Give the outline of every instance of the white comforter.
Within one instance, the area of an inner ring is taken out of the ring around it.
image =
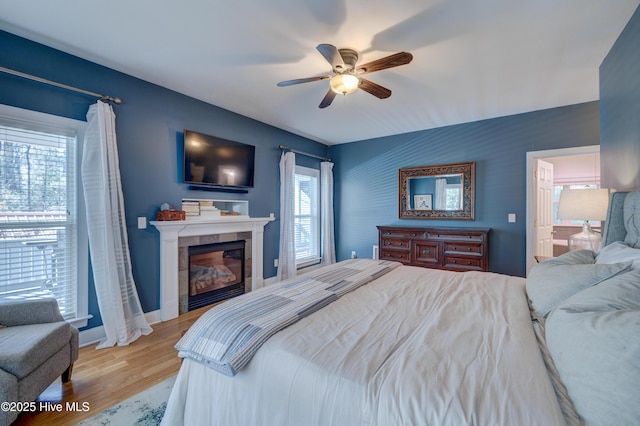
[[[353,292],[271,337],[256,354],[250,363],[234,377],[225,376],[189,359],[185,359],[172,392],[163,421],[164,425],[276,426],[323,425],[562,425],[564,420],[541,356],[531,325],[525,292],[524,279],[489,273],[458,273],[402,266]]]

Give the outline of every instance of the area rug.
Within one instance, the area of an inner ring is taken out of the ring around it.
[[[117,426],[121,425],[150,426],[159,425],[164,414],[169,396],[175,380],[174,376],[126,400],[91,417],[77,424],[77,426],[91,426],[102,425]]]

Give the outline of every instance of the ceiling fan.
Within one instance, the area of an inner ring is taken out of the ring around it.
[[[278,82],[278,86],[282,87],[323,80],[330,79],[330,88],[318,108],[325,108],[329,106],[337,94],[345,95],[354,92],[359,88],[381,99],[388,98],[392,92],[386,88],[361,77],[362,75],[410,63],[413,58],[412,54],[407,52],[400,52],[360,65],[356,66],[360,54],[354,49],[345,48],[339,49],[330,44],[319,44],[316,49],[332,65],[333,75],[326,75]]]

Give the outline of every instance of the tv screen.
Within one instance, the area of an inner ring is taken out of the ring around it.
[[[253,187],[254,173],[255,147],[251,145],[224,139],[189,130],[184,130],[184,152],[183,179],[186,184],[226,187],[239,187],[244,188]]]

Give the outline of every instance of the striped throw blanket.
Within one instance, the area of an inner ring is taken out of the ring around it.
[[[324,267],[292,279],[237,297],[215,307],[203,314],[176,345],[180,357],[188,357],[228,376],[233,376],[248,363],[259,348],[268,338],[279,331],[336,300],[345,294],[385,274],[401,264],[396,262],[362,259],[352,259]]]

